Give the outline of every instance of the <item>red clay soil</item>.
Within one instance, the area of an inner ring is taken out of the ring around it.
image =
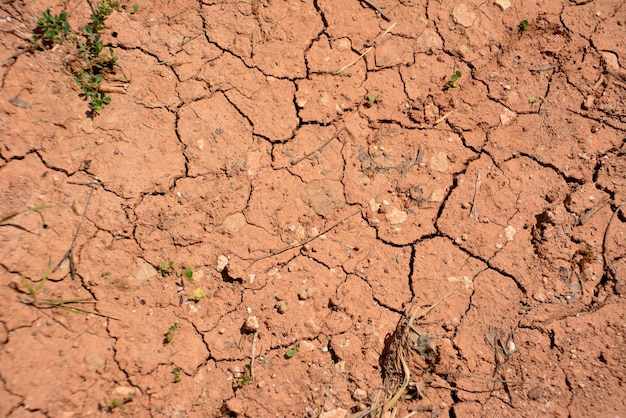
[[[171,417],[307,417],[336,418],[384,415],[388,417],[626,417],[626,171],[626,4],[621,0],[341,0],[164,1],[138,0],[136,14],[128,2],[108,17],[101,37],[117,58],[119,80],[104,80],[112,102],[93,116],[68,70],[71,41],[36,52],[28,51],[37,19],[48,6],[55,15],[67,9],[72,29],[86,25],[95,2],[1,0],[0,9],[0,218],[19,213],[0,222],[0,417],[162,416]],[[407,374],[389,375],[390,342],[399,320],[441,301],[410,327],[415,344],[406,352],[410,374],[396,403],[384,405]]]

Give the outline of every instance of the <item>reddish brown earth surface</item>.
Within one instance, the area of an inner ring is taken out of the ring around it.
[[[626,132],[626,4],[621,0],[513,0],[509,1],[357,0],[141,1],[134,15],[130,3],[109,15],[102,38],[118,58],[119,70],[131,83],[109,86],[112,102],[93,119],[66,69],[68,45],[26,54],[37,17],[49,6],[55,14],[68,9],[73,29],[85,25],[92,11],[88,2],[0,1],[0,217],[40,205],[51,207],[22,213],[0,224],[0,415],[12,417],[74,417],[100,415],[191,417],[341,417],[370,415],[432,417],[626,417],[626,255]],[[414,340],[398,364],[391,337],[400,319],[435,304],[403,331]],[[379,408],[405,383],[397,402]],[[32,280],[36,300],[29,294],[23,276]],[[48,266],[57,267],[38,290]],[[58,302],[87,297],[89,303]],[[446,88],[456,70],[462,76]]]

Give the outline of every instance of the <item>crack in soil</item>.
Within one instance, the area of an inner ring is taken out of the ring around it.
[[[624,354],[617,325],[602,333],[609,315],[623,322],[619,298],[601,259],[604,249],[598,232],[604,230],[626,187],[619,160],[625,142],[619,97],[606,94],[624,79],[620,45],[607,49],[605,39],[615,38],[621,8],[615,1],[596,16],[586,4],[529,4],[523,9],[469,2],[396,1],[377,11],[355,0],[341,4],[320,0],[280,4],[257,0],[249,2],[196,2],[140,6],[136,15],[114,14],[103,37],[134,75],[126,93],[113,96],[112,103],[93,121],[79,117],[81,102],[57,74],[63,50],[13,56],[15,45],[2,54],[0,112],[0,141],[0,214],[47,202],[56,204],[40,218],[24,213],[14,220],[22,229],[0,225],[5,283],[18,283],[21,274],[37,277],[44,261],[68,240],[68,219],[77,219],[81,188],[69,187],[71,181],[90,180],[95,198],[75,247],[78,284],[67,273],[50,281],[60,295],[81,288],[96,301],[95,311],[120,318],[103,320],[106,337],[89,328],[77,334],[72,360],[52,348],[74,335],[45,316],[30,317],[7,285],[0,306],[6,337],[0,353],[0,391],[10,399],[0,414],[34,412],[53,417],[67,412],[66,404],[86,415],[137,392],[125,408],[170,416],[193,413],[248,415],[339,416],[381,403],[381,357],[387,333],[412,306],[428,306],[449,291],[451,296],[414,327],[417,334],[433,341],[438,360],[432,365],[416,348],[412,365],[416,382],[399,406],[400,414],[421,408],[453,416],[506,414],[574,414],[581,409],[616,414],[625,407],[618,394]],[[34,360],[37,380],[60,379],[87,384],[52,392],[21,373],[37,347],[42,358]],[[158,275],[156,267],[168,261],[193,268],[193,279],[179,284]],[[486,340],[493,328],[514,334],[514,350],[503,354]],[[622,248],[623,214],[617,214],[609,240],[612,248]],[[253,315],[259,321],[255,352],[242,324]],[[163,334],[172,323],[179,325],[170,344],[162,344]],[[206,297],[194,303],[188,299],[192,289],[201,287]],[[462,72],[455,88],[443,86],[457,68]],[[361,214],[328,227],[342,218],[348,206]],[[0,41],[13,45],[17,33],[11,28]],[[71,19],[84,19],[90,12],[79,5]],[[7,100],[19,96],[29,107],[19,109]],[[244,379],[247,365],[254,363],[254,380]],[[614,256],[615,269],[625,270],[624,257]],[[351,62],[350,77],[335,73]],[[218,257],[228,256],[227,266],[216,269]],[[62,316],[82,331],[81,319]],[[287,247],[258,258],[259,250]],[[599,396],[593,383],[599,379],[605,391]],[[522,18],[529,26],[518,30]]]

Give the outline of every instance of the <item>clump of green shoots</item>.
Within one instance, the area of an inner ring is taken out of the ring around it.
[[[179,383],[181,380],[181,375],[182,369],[179,367],[174,367],[172,370],[173,378],[173,382],[175,383]]]
[[[66,68],[81,90],[81,94],[89,103],[91,117],[96,116],[112,99],[102,90],[101,85],[104,80],[114,73],[118,58],[114,54],[112,48],[108,48],[108,53],[104,52],[104,44],[99,34],[105,27],[105,19],[115,10],[122,10],[118,0],[106,0],[96,5],[88,24],[82,27],[80,31],[72,31],[68,21],[69,13],[64,11],[57,15],[52,14],[48,8],[38,20],[33,39],[32,50],[48,49],[55,45],[63,43],[66,39],[70,41],[70,57],[67,61]]]
[[[193,270],[189,267],[182,266],[182,269],[177,269],[173,261],[167,262],[160,262],[157,268],[157,272],[163,277],[174,277],[178,286],[184,287],[184,281],[186,278],[188,282],[193,282]],[[205,291],[200,287],[196,287],[188,297],[188,301],[198,302],[206,297]]]
[[[457,82],[457,80],[461,78],[462,74],[459,70],[456,70],[450,77],[450,78],[444,85],[445,90],[452,88],[458,88],[459,86]]]
[[[169,327],[167,332],[164,335],[163,346],[166,346],[171,343],[174,337],[174,333],[178,328],[178,324],[176,321],[174,324]]]
[[[521,21],[520,22],[518,26],[518,31],[521,33],[525,31],[528,28],[529,24],[528,20],[525,19]]]
[[[246,364],[244,367],[244,371],[241,375],[236,381],[237,388],[241,388],[246,385],[246,384],[252,380],[252,368],[250,364]]]
[[[64,11],[57,15],[52,14],[48,8],[37,21],[37,26],[34,32],[32,48],[33,50],[42,49],[47,49],[57,44],[60,44],[66,37],[70,31],[70,26],[67,21],[68,13]]]
[[[122,399],[116,398],[112,399],[109,405],[104,406],[100,405],[101,411],[107,413],[112,413],[116,409],[125,410],[127,404],[133,400],[135,396],[135,392],[130,392],[126,397]]]
[[[299,351],[299,344],[300,343],[296,344],[291,348],[288,349],[285,353],[285,358],[288,359],[289,359],[295,356]]]

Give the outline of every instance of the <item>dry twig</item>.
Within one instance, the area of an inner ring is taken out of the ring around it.
[[[375,47],[371,46],[370,46],[357,58],[353,61],[342,68],[335,73],[338,75],[343,72],[347,69],[355,64],[367,54]],[[380,36],[380,38],[381,38],[389,32],[398,23],[393,23],[390,27],[385,30]]]
[[[373,3],[372,1],[368,0],[360,0],[362,1],[377,12],[379,13],[382,18],[389,22],[393,19],[388,15],[383,12],[380,7]]]
[[[295,159],[290,162],[291,165],[295,165],[308,158],[313,155],[317,155],[321,154],[325,147],[331,142],[335,139],[338,138],[341,133],[346,130],[345,126],[339,129],[338,129],[336,133],[326,141],[320,146],[314,150],[306,154],[302,157]]]
[[[323,235],[327,233],[356,214],[360,213],[360,209],[352,213],[339,220],[319,233],[309,238],[297,243],[278,249],[266,250],[270,253],[263,256],[253,258],[255,257],[247,257],[249,258],[238,256],[242,260],[254,261],[251,265],[261,260],[269,258],[280,254],[288,251],[294,249],[301,247],[309,243]]]

